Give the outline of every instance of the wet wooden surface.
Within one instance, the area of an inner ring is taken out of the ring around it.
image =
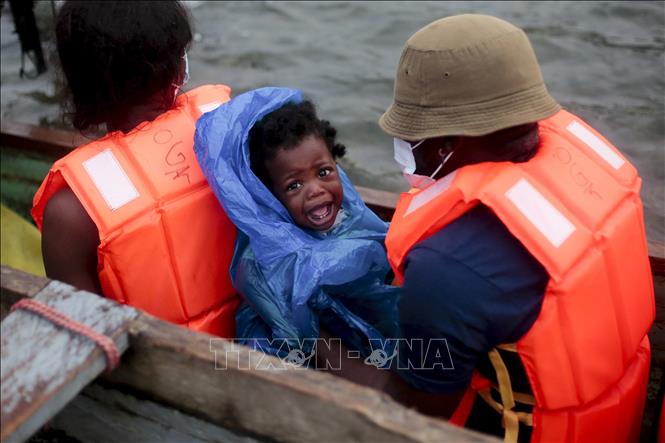
[[[214,442],[235,443],[255,443],[259,441],[255,438],[234,433],[224,428],[168,407],[95,382],[87,387],[50,422],[49,427],[57,430],[72,439],[82,442],[108,443],[145,442],[176,443],[210,443]]]
[[[450,425],[445,422],[427,417],[401,406],[386,395],[365,387],[357,385],[324,372],[287,367],[283,361],[226,341],[145,317],[136,323],[132,333],[131,348],[123,358],[123,364],[117,371],[104,377],[106,381],[140,390],[161,402],[172,406],[221,426],[285,442],[318,441],[383,441],[406,442],[491,441],[497,440]]]

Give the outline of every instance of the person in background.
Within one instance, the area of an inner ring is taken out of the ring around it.
[[[72,124],[81,131],[99,127],[106,133],[98,139],[78,148],[55,163],[34,197],[32,214],[42,233],[42,248],[46,272],[49,277],[139,308],[162,319],[196,330],[227,337],[234,336],[234,316],[239,300],[228,273],[236,232],[208,186],[192,151],[195,120],[201,115],[229,99],[230,89],[224,85],[205,85],[180,94],[188,77],[187,50],[193,38],[188,15],[182,4],[175,1],[143,2],[107,2],[67,1],[60,7],[56,22],[57,49],[70,102]]]
[[[399,361],[424,362],[420,367],[403,365],[399,373],[416,389],[441,397],[428,412],[433,413],[448,401],[458,405],[450,421],[489,431],[491,421],[508,441],[637,441],[648,377],[650,351],[647,333],[656,315],[640,194],[641,181],[635,168],[612,144],[580,118],[562,109],[547,91],[531,44],[522,30],[503,20],[485,15],[467,14],[438,19],[414,33],[405,44],[396,72],[393,102],[379,120],[380,128],[393,137],[395,158],[413,189],[400,197],[386,240],[389,261],[404,291],[399,307],[402,334],[405,339],[446,339],[454,367],[427,365],[428,355],[417,348],[399,347]]]
[[[15,25],[15,31],[18,35],[21,49],[21,65],[19,73],[20,77],[34,78],[47,71],[47,67],[43,53],[39,32],[36,21],[34,11],[35,4],[33,0],[9,0],[10,7]],[[34,63],[35,73],[28,73],[25,69],[25,59],[26,55]],[[4,6],[4,0],[0,4],[0,11]]]
[[[231,272],[233,281],[244,300],[237,314],[237,337],[240,343],[309,367],[336,368],[332,373],[381,388],[390,371],[378,371],[374,366],[386,366],[386,357],[393,353],[394,344],[386,339],[397,335],[397,300],[400,289],[385,282],[390,270],[383,243],[388,226],[366,206],[336,161],[347,149],[336,141],[336,131],[328,121],[319,119],[312,103],[304,100],[299,90],[269,87],[250,91],[237,97],[198,120],[194,148],[206,176],[229,216],[239,230]],[[369,365],[342,360],[341,344],[359,352]],[[327,367],[323,355],[326,351],[329,358]],[[327,344],[317,340],[321,337],[328,339]]]

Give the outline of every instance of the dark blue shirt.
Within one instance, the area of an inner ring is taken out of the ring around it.
[[[471,375],[480,358],[497,344],[517,341],[531,326],[538,315],[549,277],[544,268],[508,230],[490,209],[481,204],[438,232],[415,245],[406,258],[403,287],[404,291],[399,307],[402,332],[404,340],[400,341],[399,356],[400,375],[417,388],[434,393],[444,393],[464,389],[470,381]]]

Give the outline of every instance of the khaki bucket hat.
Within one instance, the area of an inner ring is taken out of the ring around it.
[[[403,49],[397,70],[394,88],[394,101],[379,120],[380,127],[390,135],[410,141],[449,135],[480,136],[513,126],[537,121],[549,117],[559,110],[560,106],[548,93],[533,49],[526,35],[522,30],[503,20],[486,15],[467,14],[444,18],[433,22],[411,35]]]

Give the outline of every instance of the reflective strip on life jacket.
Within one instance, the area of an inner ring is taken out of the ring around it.
[[[110,209],[116,210],[135,199],[139,197],[138,191],[110,149],[106,149],[100,153],[95,155],[82,163],[85,170]]]
[[[576,229],[569,219],[565,216],[553,205],[525,178],[520,178],[505,194],[506,198],[514,204],[515,206],[528,221],[556,248],[560,247],[570,236]]]
[[[194,329],[228,337],[234,336],[234,316],[239,300],[230,280],[229,267],[233,252],[236,231],[209,187],[193,152],[193,140],[196,120],[203,112],[210,111],[229,99],[230,89],[223,85],[206,85],[178,96],[175,107],[150,122],[144,122],[127,134],[115,132],[79,148],[55,163],[34,199],[33,216],[40,229],[46,204],[55,193],[67,185],[73,191],[99,230],[98,265],[100,285],[105,296],[144,310],[162,319]]]

